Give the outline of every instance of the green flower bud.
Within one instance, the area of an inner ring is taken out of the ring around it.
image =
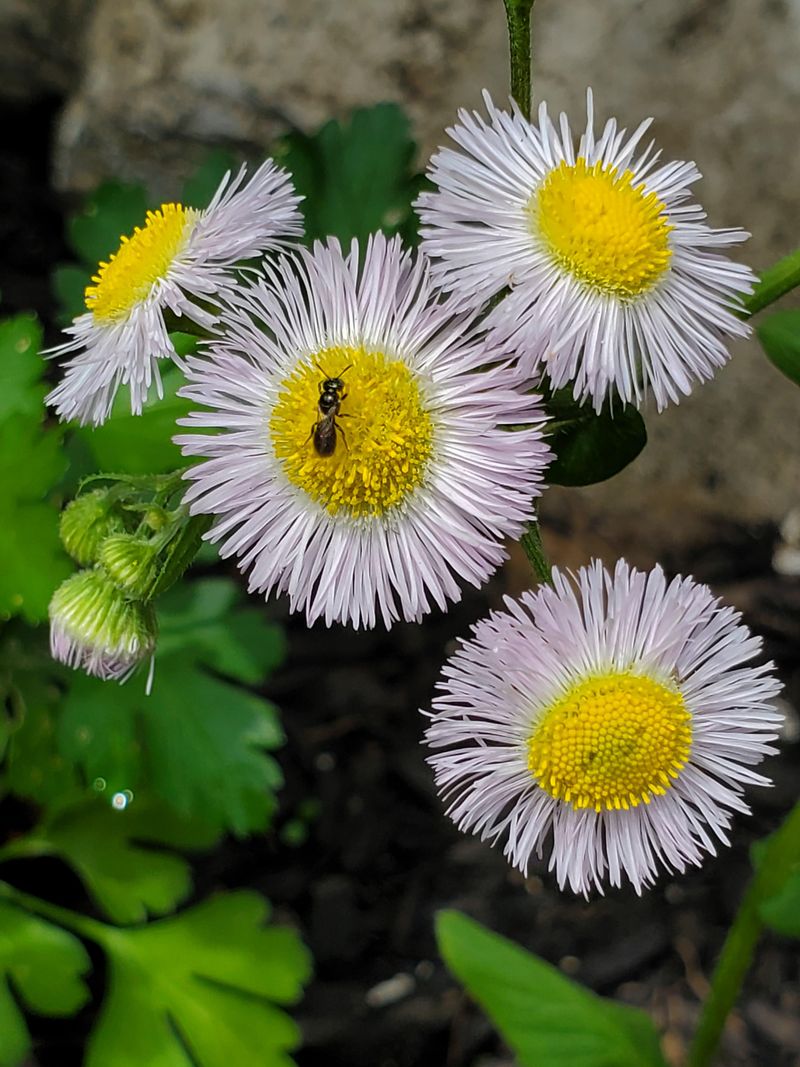
[[[60,537],[67,552],[80,564],[85,566],[96,562],[101,544],[110,534],[122,531],[124,527],[120,516],[113,511],[113,507],[105,490],[96,490],[81,495],[69,503],[62,512],[60,519]]]
[[[54,594],[49,607],[51,653],[53,658],[73,668],[81,668],[90,674],[106,680],[113,679],[126,680],[138,663],[152,654],[156,644],[157,631],[154,611],[150,605],[130,600],[121,593],[102,570],[81,570],[61,584]]]
[[[143,600],[149,599],[158,579],[160,571],[159,553],[153,544],[134,535],[125,533],[119,533],[105,539],[100,549],[99,562],[115,585],[128,596]]]

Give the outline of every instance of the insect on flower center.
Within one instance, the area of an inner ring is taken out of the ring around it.
[[[422,485],[433,442],[433,424],[417,379],[405,362],[384,353],[361,348],[333,347],[318,352],[300,365],[282,384],[268,424],[273,448],[289,480],[334,515],[344,513],[354,517],[377,517],[402,504],[412,492]],[[338,409],[324,416],[321,386],[329,378],[341,379]],[[330,454],[319,454],[320,432],[332,443]]]
[[[108,262],[101,262],[90,286],[85,289],[85,306],[98,321],[112,322],[125,317],[133,306],[146,298],[157,281],[165,276],[175,257],[182,251],[199,216],[199,211],[171,203],[164,204],[156,211],[148,212],[144,228],[136,227],[131,236],[122,236],[119,249],[109,257]]]
[[[691,744],[691,716],[679,692],[648,677],[612,671],[576,682],[544,711],[528,743],[528,767],[542,789],[576,809],[593,808],[596,812],[631,808],[665,793],[688,761]]]
[[[601,293],[629,299],[649,291],[669,267],[672,254],[668,236],[673,227],[668,224],[665,204],[652,192],[648,193],[643,182],[633,185],[634,175],[629,169],[620,174],[616,167],[598,162],[591,166],[582,156],[573,164],[563,162],[551,171],[531,197],[528,206],[531,227],[559,267]]]

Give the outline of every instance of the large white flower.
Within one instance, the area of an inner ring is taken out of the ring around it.
[[[206,460],[188,471],[191,511],[219,516],[208,537],[221,543],[222,556],[238,555],[252,591],[289,593],[291,608],[305,611],[309,620],[348,621],[357,627],[419,618],[435,604],[460,598],[459,577],[478,586],[504,559],[503,537],[518,537],[531,516],[550,451],[540,435],[545,416],[537,398],[526,393],[499,354],[472,327],[473,314],[456,314],[431,283],[428,262],[403,251],[399,242],[374,235],[361,258],[356,241],[346,257],[335,240],[265,266],[264,278],[232,295],[220,319],[221,338],[188,362],[189,385],[181,393],[211,410],[192,413],[184,422],[194,431],[176,438],[185,454]]]
[[[556,389],[572,382],[576,399],[590,398],[598,410],[610,392],[639,405],[650,391],[659,409],[690,392],[694,383],[708,379],[730,358],[724,338],[747,335],[749,329],[736,313],[741,295],[752,291],[753,272],[717,253],[749,236],[739,229],[709,229],[702,209],[690,201],[691,185],[702,176],[693,162],[660,163],[652,142],[641,151],[640,144],[651,120],[644,121],[630,137],[612,118],[595,138],[592,95],[588,92],[588,122],[575,151],[569,124],[562,113],[557,129],[542,103],[537,123],[530,123],[514,104],[512,114],[497,109],[485,92],[488,122],[478,112],[459,111],[459,123],[448,131],[462,151],[445,148],[433,157],[428,174],[439,190],[418,197],[424,251],[436,260],[435,278],[473,306],[509,290],[488,321],[517,348],[523,368],[534,376],[545,372]]]
[[[205,329],[211,327],[217,317],[209,307],[232,280],[232,269],[237,263],[287,243],[287,238],[303,233],[298,199],[286,172],[268,159],[245,185],[246,167],[242,167],[235,177],[226,175],[208,207],[201,211],[171,202],[154,211],[148,212],[145,224],[129,237],[122,237],[118,251],[99,266],[85,297],[87,310],[65,331],[72,339],[50,351],[51,356],[74,353],[66,364],[65,378],[46,398],[61,418],[101,424],[108,416],[119,385],[129,385],[131,411],[138,415],[153,383],[160,396],[162,391],[158,360],[177,357],[163,314],[185,316]]]
[[[628,878],[638,892],[653,882],[659,868],[682,871],[726,840],[732,812],[749,811],[741,796],[745,786],[770,784],[752,769],[769,752],[781,720],[772,703],[781,686],[770,673],[773,665],[745,666],[762,648],[733,609],[721,605],[708,588],[683,577],[667,583],[660,567],[643,574],[620,561],[612,577],[598,562],[579,571],[574,583],[555,571],[554,585],[523,596],[481,622],[445,665],[427,735],[437,785],[457,826],[491,841],[503,840],[509,862],[526,873],[531,857],[551,848],[549,864],[560,884],[582,893]]]

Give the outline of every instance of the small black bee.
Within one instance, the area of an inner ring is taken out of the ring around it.
[[[347,444],[344,431],[337,421],[342,401],[346,398],[345,385],[342,379],[345,372],[353,365],[349,365],[335,377],[328,376],[325,371],[319,368],[324,377],[319,384],[318,419],[312,426],[310,436],[313,440],[313,446],[318,455],[322,457],[330,456],[335,452],[338,431]]]

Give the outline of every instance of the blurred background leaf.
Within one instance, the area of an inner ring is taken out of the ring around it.
[[[53,492],[66,470],[66,460],[61,449],[62,435],[60,429],[46,426],[43,400],[45,389],[42,380],[45,365],[40,355],[41,329],[33,316],[21,315],[0,324],[0,379],[4,387],[0,400],[0,483],[4,487],[0,503],[0,554],[4,562],[0,575],[0,617],[20,614],[31,622],[45,619],[50,598],[56,586],[70,573],[71,567],[61,547],[58,532],[58,501],[53,499]]]
[[[415,147],[408,118],[399,106],[391,103],[382,103],[353,111],[347,122],[330,121],[312,136],[296,130],[280,141],[275,150],[275,159],[290,170],[297,191],[305,197],[301,205],[305,220],[307,242],[335,235],[346,247],[354,236],[364,242],[373,231],[382,230],[389,234],[400,233],[409,244],[416,240],[416,219],[411,206],[422,186],[423,177],[412,170]]]

